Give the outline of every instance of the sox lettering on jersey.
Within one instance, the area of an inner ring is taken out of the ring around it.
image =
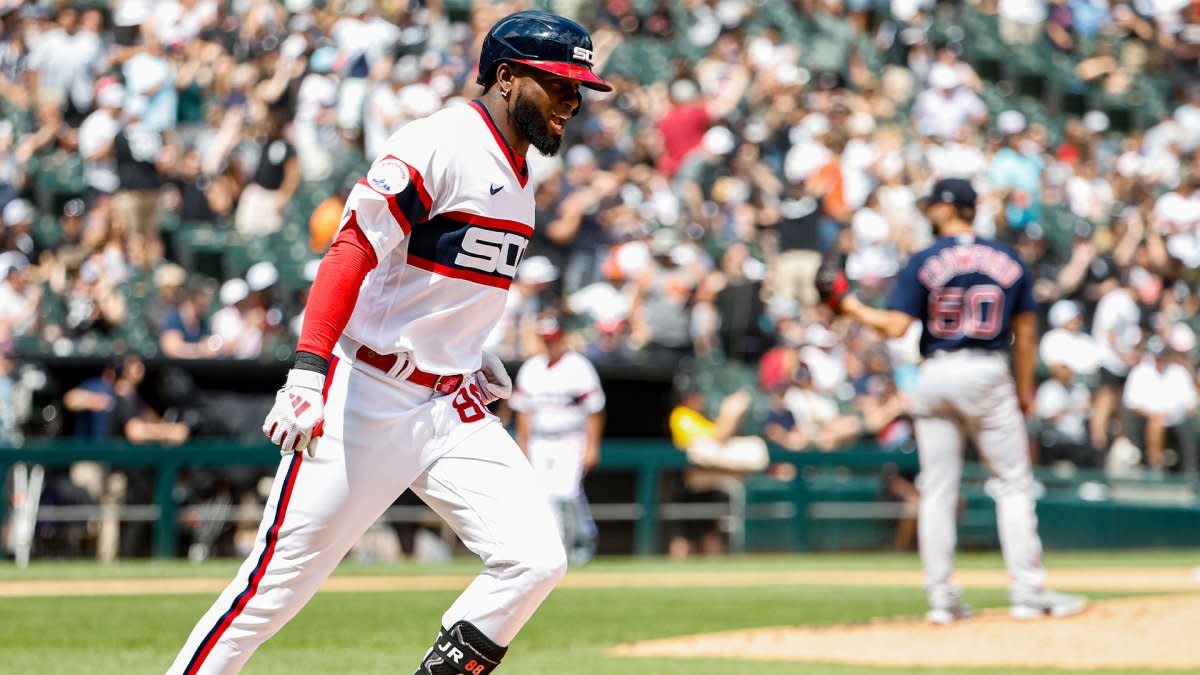
[[[532,234],[532,228],[522,223],[463,213],[441,213],[411,232],[408,259],[410,265],[441,275],[504,289],[510,286]]]
[[[516,273],[519,262],[528,243],[526,238],[511,232],[501,232],[472,226],[465,234],[462,244],[463,251],[457,255],[454,262],[459,266],[472,268],[488,273],[498,273],[511,279]]]

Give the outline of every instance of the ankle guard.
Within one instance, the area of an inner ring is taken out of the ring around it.
[[[507,651],[507,647],[501,647],[495,644],[470,623],[459,620],[449,630],[442,628],[433,648],[428,652],[415,675],[486,675],[493,672]]]

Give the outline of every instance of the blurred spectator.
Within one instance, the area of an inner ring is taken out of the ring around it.
[[[981,124],[987,117],[986,107],[976,94],[961,85],[959,73],[953,66],[938,62],[931,68],[928,79],[929,88],[919,93],[911,113],[913,125],[921,135],[950,139],[958,138],[965,132]]]
[[[284,212],[300,181],[300,171],[295,148],[284,136],[283,122],[274,116],[267,121],[266,137],[262,145],[257,166],[249,181],[242,191],[236,216],[236,227],[239,232],[246,235],[264,235],[278,231],[282,225]]]
[[[558,269],[545,256],[534,256],[525,259],[519,265],[516,277],[509,289],[503,316],[485,343],[486,347],[496,351],[503,358],[515,358],[519,355],[535,353],[538,341],[533,330],[537,317],[547,305],[545,296],[551,292],[551,286],[558,278]]]
[[[796,451],[809,449],[811,440],[809,427],[797,425],[794,415],[787,407],[785,397],[788,390],[788,385],[778,385],[770,391],[771,403],[763,429],[763,435],[768,441],[785,449]]]
[[[1197,450],[1195,434],[1186,424],[1196,411],[1198,401],[1195,381],[1188,369],[1176,361],[1178,357],[1170,353],[1161,339],[1156,336],[1147,341],[1147,356],[1131,369],[1125,385],[1122,401],[1130,416],[1130,439],[1145,451],[1144,458],[1151,471],[1162,472],[1167,468],[1166,443],[1169,435],[1179,456],[1179,467],[1185,473],[1193,475],[1197,472]]]
[[[1009,229],[1017,231],[1022,230],[1031,223],[1038,222],[1041,217],[1041,189],[1044,164],[1040,156],[1041,149],[1028,129],[1024,115],[1014,110],[1006,110],[997,117],[996,126],[1003,139],[1001,149],[997,151],[988,170],[988,179],[991,187],[1005,203],[1004,222]]]
[[[815,305],[818,300],[814,279],[822,258],[822,248],[819,231],[819,220],[818,201],[806,189],[807,183],[802,182],[788,186],[779,207],[779,218],[775,225],[779,253],[773,270],[774,294],[784,299],[795,298],[807,306]]]
[[[763,330],[765,311],[762,278],[765,273],[765,264],[751,257],[745,244],[738,242],[729,246],[722,257],[720,272],[716,272],[711,285],[719,288],[712,299],[713,308],[720,320],[716,332],[722,352],[729,359],[749,363],[756,362],[770,346],[771,338]]]
[[[626,322],[620,318],[598,319],[594,325],[597,336],[595,340],[588,343],[584,351],[584,355],[595,364],[604,365],[626,363],[635,355],[629,348],[626,339]]]
[[[76,438],[96,440],[118,437],[134,443],[158,443],[173,445],[185,442],[189,436],[189,427],[179,422],[165,421],[141,399],[138,391],[145,375],[145,364],[136,355],[127,355],[105,366],[100,376],[85,381],[64,395],[64,407],[76,415]]]
[[[41,286],[31,282],[29,262],[22,253],[14,251],[0,253],[0,314],[0,346],[9,343],[13,338],[30,334],[37,325],[37,310],[42,294]]]
[[[749,82],[749,75],[742,69],[736,69],[717,95],[710,98],[701,95],[700,87],[695,81],[688,79],[679,79],[671,83],[669,90],[671,106],[654,125],[662,139],[663,153],[658,157],[657,168],[668,177],[673,176],[688,155],[701,144],[702,139],[712,123],[725,117],[737,106]]]
[[[120,116],[125,98],[125,87],[111,78],[99,82],[95,99],[97,108],[84,119],[79,129],[79,151],[85,162],[85,168],[88,185],[99,193],[107,195],[115,193],[120,186],[114,155],[115,141],[120,128]]]
[[[908,395],[898,389],[888,354],[882,349],[875,348],[868,352],[863,359],[864,372],[853,380],[855,394],[854,409],[861,418],[861,432],[874,435],[876,441],[883,449],[892,450],[911,445],[913,441],[913,427],[910,415],[911,403]],[[844,421],[848,434],[855,427],[848,421]]]
[[[37,212],[30,202],[21,198],[17,198],[10,201],[4,206],[0,216],[4,224],[4,249],[22,254],[27,261],[36,257],[36,243],[30,233],[31,227],[37,216]]]
[[[1043,35],[1043,24],[1047,17],[1047,4],[1045,0],[998,0],[997,5],[999,20],[999,37],[1005,44],[1016,48],[1033,45],[1041,40]]]
[[[0,348],[0,445],[17,445],[21,439],[18,415],[16,362],[10,351]]]
[[[1041,426],[1038,437],[1041,453],[1039,458],[1042,463],[1065,461],[1077,466],[1090,468],[1101,465],[1100,458],[1089,443],[1087,425],[1091,404],[1091,395],[1085,384],[1078,380],[1078,374],[1066,360],[1051,359],[1046,361],[1052,375],[1038,387],[1035,403],[1035,414]]]
[[[679,402],[669,415],[668,423],[674,446],[687,454],[690,467],[684,474],[685,499],[690,502],[738,501],[742,490],[742,480],[746,474],[767,468],[769,457],[764,441],[756,436],[735,436],[751,404],[751,396],[745,391],[734,392],[721,401],[715,419],[710,419],[704,414],[707,403],[704,392],[693,388],[682,394]],[[669,547],[670,556],[678,558],[685,557],[697,549],[706,554],[720,553],[725,550],[716,522],[689,521],[685,531],[672,537]]]
[[[75,268],[64,270],[65,278],[51,280],[50,288],[63,303],[65,317],[61,326],[69,339],[80,339],[91,333],[110,334],[119,328],[126,320],[126,306],[124,298],[115,286],[123,280],[121,266],[116,269],[116,278],[111,278],[112,269],[105,267],[103,259],[100,255],[94,255]]]
[[[631,335],[636,344],[661,362],[673,363],[693,350],[690,305],[697,281],[684,270],[677,268],[667,255],[662,255],[657,262],[650,260],[642,264],[633,282],[635,291],[630,311]],[[634,251],[649,251],[643,242],[635,241],[622,246],[618,255],[632,257]],[[660,249],[659,254],[669,254],[666,250]]]
[[[863,430],[860,420],[854,415],[842,414],[836,400],[831,396],[817,390],[810,369],[806,364],[801,364],[793,374],[790,385],[783,397],[782,403],[793,418],[795,428],[800,428],[813,446],[824,451],[835,450],[860,436]]]
[[[144,122],[146,102],[135,98],[126,102],[125,111],[126,123],[116,135],[113,144],[119,187],[113,202],[113,217],[119,229],[143,237],[145,244],[153,249],[150,259],[159,259],[163,253],[160,229],[160,188],[164,183],[158,167],[174,159],[174,153],[165,149],[161,130]]]
[[[263,332],[266,321],[266,311],[261,307],[252,306],[247,300],[250,295],[249,285],[243,279],[232,279],[222,284],[218,294],[222,307],[212,315],[212,329],[214,337],[219,338],[219,354],[240,359],[257,359],[263,350]]]
[[[1082,313],[1077,303],[1067,300],[1060,300],[1052,305],[1048,313],[1048,319],[1051,329],[1042,336],[1039,347],[1039,357],[1044,364],[1064,364],[1076,377],[1089,377],[1095,375],[1100,367],[1102,353],[1100,347],[1092,336],[1082,330],[1084,325]]]
[[[1132,290],[1120,284],[1119,280],[1110,278],[1101,285],[1102,294],[1093,314],[1092,335],[1100,347],[1100,374],[1098,387],[1095,393],[1089,431],[1093,447],[1100,448],[1108,447],[1110,418],[1117,412],[1121,391],[1125,387],[1129,369],[1140,360],[1137,350],[1142,334],[1140,329],[1141,311],[1136,302]]]
[[[188,359],[213,358],[219,350],[213,347],[219,343],[211,339],[208,318],[208,312],[211,301],[211,290],[201,285],[196,285],[186,291],[180,304],[168,311],[159,336],[159,344],[164,355],[170,358]]]

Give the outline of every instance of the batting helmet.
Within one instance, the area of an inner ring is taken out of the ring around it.
[[[540,11],[523,11],[505,17],[492,26],[483,43],[479,62],[477,83],[486,86],[492,76],[497,65],[503,62],[515,62],[578,81],[582,86],[601,91],[611,91],[613,87],[591,71],[594,57],[590,34],[577,23],[563,17]]]

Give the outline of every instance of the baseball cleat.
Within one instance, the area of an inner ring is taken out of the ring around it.
[[[1063,617],[1081,613],[1085,610],[1088,604],[1085,597],[1066,594],[1046,589],[1040,589],[1031,593],[1015,596],[1010,609],[1010,616],[1015,619],[1022,620],[1033,620],[1048,617]]]
[[[968,619],[975,615],[974,609],[970,605],[961,602],[957,602],[951,605],[943,607],[933,607],[927,613],[925,618],[928,623],[939,625],[945,625]]]

